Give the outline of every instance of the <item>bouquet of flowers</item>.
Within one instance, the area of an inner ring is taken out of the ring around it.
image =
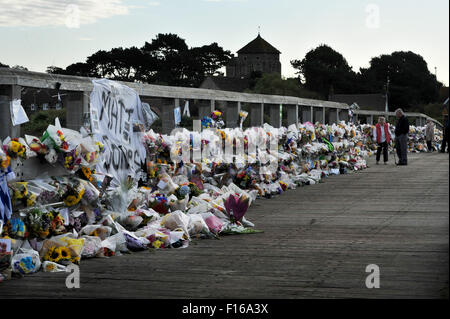
[[[81,181],[82,180],[75,179],[71,179],[71,183],[70,183],[66,185],[67,187],[65,192],[62,197],[64,202],[66,206],[71,207],[79,203],[81,200],[85,192],[85,187]]]
[[[39,194],[28,189],[28,182],[13,182],[9,184],[13,194],[12,196],[12,200],[13,204],[21,203],[26,207],[30,207],[34,205]]]
[[[62,264],[64,265],[69,264],[72,258],[70,250],[66,247],[62,246],[51,246],[47,251],[47,252],[43,258],[43,260]]]
[[[25,159],[27,158],[26,151],[26,147],[20,142],[18,138],[14,138],[9,141],[6,145],[6,151],[9,156],[14,159],[21,158],[21,159]]]
[[[60,222],[58,220],[54,221],[54,217],[52,213],[44,209],[35,208],[30,211],[26,214],[24,221],[28,227],[30,231],[30,237],[35,238],[39,238],[43,239],[47,238],[50,234],[51,230],[53,229],[57,230],[59,226]]]
[[[243,194],[239,196],[239,195],[230,194],[226,200],[225,199],[224,203],[226,210],[226,212],[229,218],[231,223],[234,223],[239,224],[247,211],[249,207],[249,198],[245,195]]]
[[[12,266],[11,264],[12,260],[11,241],[10,239],[0,239],[0,283],[5,280],[11,279]]]
[[[192,182],[189,182],[188,186],[190,190],[189,195],[191,200],[192,197],[198,197],[202,192],[196,184]]]
[[[240,119],[240,128],[242,129],[244,121],[245,121],[248,115],[248,112],[244,111],[240,111],[239,115]]]
[[[213,125],[213,121],[210,117],[204,116],[201,121],[202,128],[206,129],[211,128],[212,128],[214,124]]]
[[[66,272],[66,267],[62,265],[58,264],[54,262],[48,261],[44,261],[42,264],[42,268],[44,272]]]
[[[82,157],[80,156],[81,154],[79,150],[79,147],[75,147],[75,148],[69,151],[65,152],[61,158],[63,163],[64,168],[68,170],[69,172],[73,172],[77,170],[80,166],[82,162]]]
[[[25,138],[28,145],[30,149],[38,155],[45,156],[48,152],[48,146],[43,143],[36,137],[27,135],[25,135]]]
[[[71,263],[79,264],[84,246],[85,240],[84,238],[76,239],[70,234],[67,234],[59,236],[53,237],[44,241],[40,254],[44,261],[48,261],[64,265]]]
[[[12,259],[12,272],[19,273],[23,275],[32,273],[36,272],[40,269],[41,263],[38,252],[32,249],[20,248],[17,254],[14,255]]]
[[[3,228],[4,234],[12,238],[27,238],[29,234],[27,231],[27,228],[23,220],[19,219],[21,218],[14,217],[9,220],[4,224]]]
[[[83,162],[83,165],[90,167],[93,167],[97,163],[100,156],[100,155],[104,153],[105,149],[104,145],[100,142],[85,138],[81,144],[80,144]]]
[[[177,188],[175,192],[175,196],[180,200],[184,199],[184,198],[190,194],[191,190],[189,186],[187,185],[181,185],[181,186]]]
[[[165,215],[169,213],[169,208],[170,208],[167,197],[164,194],[156,193],[153,198],[151,198],[147,206],[160,214]]]
[[[1,147],[0,148],[0,172],[8,172],[10,168],[11,160],[10,156],[5,153]]]
[[[47,129],[44,133],[41,139],[41,142],[45,144],[48,148],[52,148],[56,150],[58,152],[63,152],[68,150],[69,149],[69,145],[65,138],[61,128],[59,124],[59,119],[56,119],[55,121],[56,126],[52,125],[49,125]]]
[[[223,113],[217,110],[216,110],[211,113],[211,118],[213,122],[213,126],[220,129],[221,128],[225,125],[224,121],[222,118]]]

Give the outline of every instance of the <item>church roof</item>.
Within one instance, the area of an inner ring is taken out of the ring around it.
[[[236,52],[239,54],[243,54],[265,53],[272,54],[280,54],[281,52],[274,47],[260,36],[260,34],[258,34],[257,38],[256,38],[238,51]]]

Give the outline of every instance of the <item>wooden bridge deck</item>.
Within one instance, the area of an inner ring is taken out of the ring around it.
[[[68,290],[65,286],[66,273],[40,273],[21,279],[16,279],[0,284],[0,298],[71,298],[251,298],[448,298],[449,256],[449,154],[409,154],[409,166],[397,168],[394,164],[374,166],[373,158],[369,169],[351,174],[331,177],[319,184],[293,190],[271,200],[258,199],[248,212],[248,218],[265,233],[223,237],[219,240],[200,240],[186,248],[136,253],[108,259],[83,260],[81,266],[81,288]],[[380,289],[365,288],[366,268],[370,263],[380,266]]]

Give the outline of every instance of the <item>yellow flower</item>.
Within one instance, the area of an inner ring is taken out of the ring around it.
[[[36,196],[37,195],[33,194],[32,195],[28,197],[26,202],[26,206],[29,207],[34,205],[36,200]]]
[[[49,229],[48,229],[44,231],[39,231],[37,232],[40,238],[47,238],[49,234]]]
[[[56,247],[50,247],[44,257],[44,260],[55,262],[57,263],[61,258],[61,254],[59,249]]]
[[[80,260],[80,257],[79,256],[75,256],[71,258],[71,262],[75,264],[79,264]]]
[[[10,157],[8,156],[6,156],[6,158],[0,162],[2,168],[5,169],[10,166]]]
[[[51,271],[55,270],[56,267],[55,264],[51,263],[47,263],[46,265],[46,269],[44,269],[48,272],[52,272]]]
[[[59,251],[61,258],[62,259],[66,260],[70,260],[72,258],[71,255],[70,249],[60,246],[62,247],[58,247],[57,250],[59,250]]]
[[[152,247],[158,249],[160,248],[163,243],[163,242],[159,240],[156,240],[152,243]]]

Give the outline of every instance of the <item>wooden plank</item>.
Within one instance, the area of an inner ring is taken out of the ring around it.
[[[0,298],[268,298],[448,298],[449,209],[448,204],[448,154],[425,154],[409,154],[409,165],[405,167],[374,165],[364,171],[328,178],[322,183],[289,191],[270,200],[258,199],[248,212],[248,217],[263,233],[248,235],[224,236],[219,240],[195,240],[185,249],[173,249],[135,253],[107,259],[96,258],[81,261],[81,288],[69,290],[65,286],[66,274],[40,273],[0,284]],[[365,284],[365,266],[373,263],[380,267],[380,289],[366,289]]]

